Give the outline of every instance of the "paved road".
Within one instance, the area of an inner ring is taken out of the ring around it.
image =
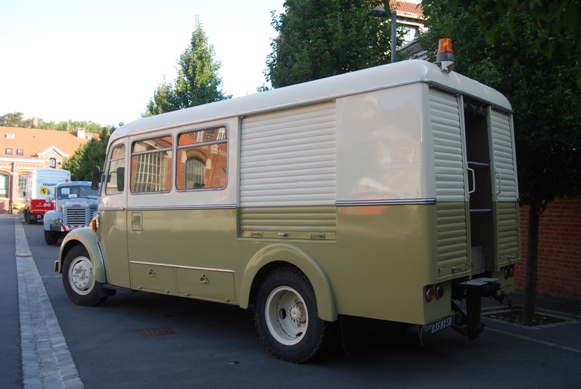
[[[0,287],[2,291],[0,330],[2,334],[0,362],[0,388],[164,388],[217,387],[289,388],[294,387],[318,388],[453,387],[488,388],[492,386],[519,388],[581,388],[581,307],[561,304],[546,305],[569,319],[565,324],[529,329],[487,319],[488,328],[477,341],[469,342],[450,329],[431,338],[421,347],[414,332],[410,331],[397,335],[387,335],[365,328],[367,339],[360,353],[348,357],[338,352],[315,364],[295,365],[275,360],[261,347],[254,329],[251,313],[235,307],[144,293],[121,292],[98,308],[79,307],[71,303],[64,292],[60,277],[51,270],[59,248],[47,246],[42,237],[42,225],[27,225],[10,216],[0,216],[0,259],[4,271],[0,273]],[[27,252],[23,237],[30,248]]]

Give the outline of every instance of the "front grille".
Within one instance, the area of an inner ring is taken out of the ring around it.
[[[75,207],[73,208],[69,208],[65,209],[64,218],[64,225],[88,225],[87,214],[87,208]]]

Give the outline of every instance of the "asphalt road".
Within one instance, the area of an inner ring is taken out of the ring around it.
[[[255,331],[251,312],[236,307],[160,295],[122,291],[97,308],[80,307],[70,302],[63,289],[60,275],[53,272],[53,264],[58,252],[58,246],[47,246],[44,242],[41,225],[27,225],[12,217],[3,215],[0,219],[0,261],[4,268],[0,275],[0,287],[2,291],[0,330],[2,334],[0,360],[0,388],[21,388],[26,381],[26,388],[67,386],[53,381],[42,382],[51,367],[41,362],[36,370],[29,370],[28,348],[42,349],[43,340],[25,338],[27,326],[22,324],[21,300],[35,297],[18,288],[18,274],[22,275],[20,285],[32,283],[32,277],[24,280],[19,267],[24,257],[18,247],[15,223],[22,224],[30,251],[48,298],[40,303],[45,307],[51,306],[57,321],[53,324],[61,330],[74,365],[72,371],[78,373],[78,382],[64,376],[73,387],[98,388],[225,388],[230,387],[275,388],[438,388],[442,387],[477,388],[503,387],[518,388],[581,388],[581,317],[571,312],[564,324],[538,329],[526,329],[487,319],[488,328],[476,341],[468,341],[452,330],[446,330],[430,338],[421,346],[413,329],[402,333],[388,334],[381,330],[364,325],[361,351],[348,357],[338,349],[322,361],[304,365],[291,364],[274,359],[261,345]],[[30,380],[31,375],[38,374],[38,381]],[[63,349],[58,341],[53,348]]]

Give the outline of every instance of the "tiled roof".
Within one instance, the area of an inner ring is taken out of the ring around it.
[[[390,6],[390,9],[394,9],[398,11],[407,12],[407,13],[416,14],[420,17],[423,15],[423,10],[421,4],[417,4],[412,2],[399,1],[395,0],[390,0],[389,2]]]
[[[4,127],[0,126],[0,155],[5,156],[7,147],[13,149],[13,155],[10,157],[17,157],[17,149],[22,149],[24,152],[23,156],[28,157],[33,157],[45,151],[53,146],[57,148],[64,153],[68,154],[68,158],[72,156],[78,147],[86,143],[92,138],[99,139],[99,134],[89,133],[85,133],[84,137],[78,137],[76,132],[59,131],[12,127]]]

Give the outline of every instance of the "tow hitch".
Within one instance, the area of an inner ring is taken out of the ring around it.
[[[453,295],[452,308],[455,314],[455,319],[452,328],[466,336],[471,340],[476,339],[483,330],[485,325],[481,320],[481,306],[483,297],[492,297],[502,302],[504,298],[504,294],[497,296],[500,285],[498,278],[477,278],[457,284],[453,291]],[[466,299],[466,313],[453,301]]]

